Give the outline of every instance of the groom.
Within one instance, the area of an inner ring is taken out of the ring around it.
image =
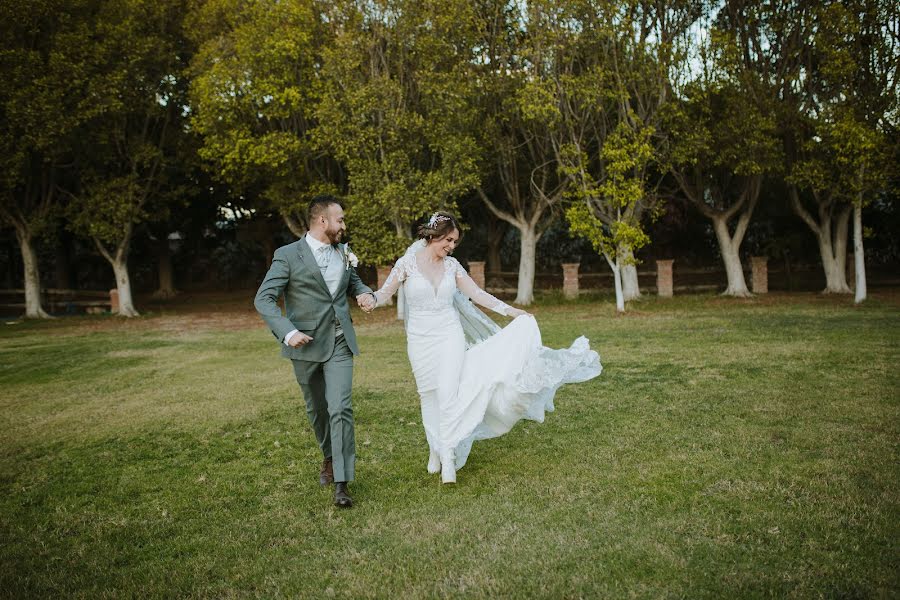
[[[335,505],[349,509],[353,503],[346,484],[354,479],[355,443],[351,395],[353,356],[359,353],[347,299],[348,291],[354,295],[361,306],[368,308],[375,302],[372,290],[363,284],[354,268],[355,262],[346,245],[338,245],[345,230],[343,205],[334,196],[320,195],[311,200],[308,210],[309,231],[304,238],[275,250],[271,266],[256,294],[255,307],[276,338],[283,343],[281,355],[291,359],[296,377],[305,398],[307,413],[324,457],[319,480],[322,486],[335,482]],[[286,318],[277,303],[283,293],[285,301]]]

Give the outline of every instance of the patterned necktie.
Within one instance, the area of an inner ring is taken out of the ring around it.
[[[322,274],[324,275],[328,268],[330,261],[331,255],[330,251],[331,247],[327,245],[323,245],[317,249],[316,261],[320,268]]]

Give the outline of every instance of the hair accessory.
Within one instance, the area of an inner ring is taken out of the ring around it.
[[[445,215],[440,215],[439,213],[435,213],[431,215],[431,216],[427,224],[428,228],[434,229],[437,224],[444,221],[449,221],[451,218]]]

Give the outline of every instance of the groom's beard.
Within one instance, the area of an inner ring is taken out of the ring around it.
[[[340,229],[326,229],[325,234],[327,238],[331,244],[336,244],[340,242],[344,232]]]

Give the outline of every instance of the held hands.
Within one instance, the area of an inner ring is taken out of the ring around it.
[[[369,313],[373,311],[376,307],[376,299],[374,295],[369,293],[365,293],[356,297],[359,306],[364,312]]]

